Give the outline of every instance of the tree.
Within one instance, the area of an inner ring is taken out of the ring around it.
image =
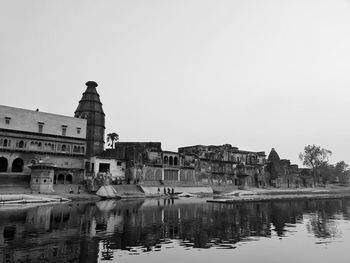
[[[339,161],[341,162],[336,163],[335,168],[335,172],[336,182],[344,183],[348,183],[349,182],[350,174],[350,170],[347,168],[350,166],[343,161]]]
[[[113,150],[115,146],[115,143],[119,141],[119,136],[118,134],[113,132],[114,133],[111,133],[107,134],[107,140],[108,146],[110,146]]]
[[[299,159],[304,163],[302,164],[310,168],[311,168],[313,176],[314,176],[314,180],[315,182],[317,171],[322,167],[324,167],[328,165],[329,157],[332,153],[330,150],[322,148],[319,146],[313,145],[309,145],[304,147],[304,152],[299,153]]]
[[[340,174],[341,173],[343,173],[347,171],[349,165],[344,162],[345,161],[341,161],[337,163],[336,162],[335,168],[336,172]]]

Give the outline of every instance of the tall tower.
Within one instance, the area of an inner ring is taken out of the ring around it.
[[[104,149],[105,120],[105,116],[99,94],[97,92],[96,87],[99,85],[94,81],[89,81],[85,83],[87,87],[83,95],[75,112],[75,117],[79,118],[83,118],[87,119],[87,150],[86,152],[87,156],[92,156],[100,154]]]

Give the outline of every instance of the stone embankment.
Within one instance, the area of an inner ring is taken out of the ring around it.
[[[96,193],[99,197],[108,199],[115,198],[141,198],[171,196],[175,196],[173,195],[179,196],[180,194],[188,196],[204,196],[213,195],[213,191],[211,187],[195,187],[177,186],[169,187],[171,186],[165,187],[158,187],[135,185],[108,185],[106,186],[102,186]]]

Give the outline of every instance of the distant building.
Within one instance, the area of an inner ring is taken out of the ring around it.
[[[187,165],[193,166],[195,169],[196,181],[199,182],[212,185],[231,184],[239,187],[243,183],[249,186],[259,187],[265,184],[264,168],[266,162],[265,158],[266,156],[264,152],[257,152],[240,150],[236,147],[234,147],[229,144],[225,144],[223,145],[198,145],[178,148],[179,153],[182,161]],[[240,182],[240,175],[245,174],[245,180]],[[241,167],[237,167],[240,163]]]
[[[195,181],[194,167],[187,166],[180,159],[179,152],[163,151],[160,142],[117,142],[115,145],[115,149],[107,149],[101,156],[113,158],[126,161],[125,180],[129,183],[137,183],[145,185],[150,185],[154,186],[158,185],[169,184],[174,186],[183,184],[194,183]]]
[[[281,159],[275,149],[276,148],[272,148],[270,152],[267,160],[266,173],[269,179],[269,184],[277,187],[281,187],[281,186],[290,188],[293,187],[299,187],[301,183],[300,175],[300,171],[297,164],[291,164],[290,160],[285,159]]]

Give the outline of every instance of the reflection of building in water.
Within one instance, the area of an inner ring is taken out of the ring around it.
[[[97,244],[92,240],[75,239],[84,233],[84,226],[89,224],[82,224],[81,219],[76,207],[60,206],[45,206],[13,212],[14,211],[1,211],[0,238],[0,262],[92,262],[96,262],[96,258],[84,257],[83,261],[79,260],[82,254],[86,251],[84,247],[89,246],[95,254]],[[94,242],[94,245],[88,245]]]
[[[179,239],[182,245],[202,248],[232,244],[254,237],[268,237],[274,232],[283,237],[289,229],[290,224],[295,224],[303,220],[303,214],[307,211],[308,231],[319,238],[332,238],[340,234],[332,218],[340,212],[346,217],[350,217],[350,201],[346,200],[316,201],[299,201],[229,204],[208,203],[189,200],[144,200],[100,202],[96,204],[87,204],[77,203],[68,205],[46,206],[16,211],[1,211],[0,224],[0,262],[98,262],[98,256],[111,259],[116,249],[129,250],[133,247],[141,247],[146,251],[151,251],[169,239]]]

